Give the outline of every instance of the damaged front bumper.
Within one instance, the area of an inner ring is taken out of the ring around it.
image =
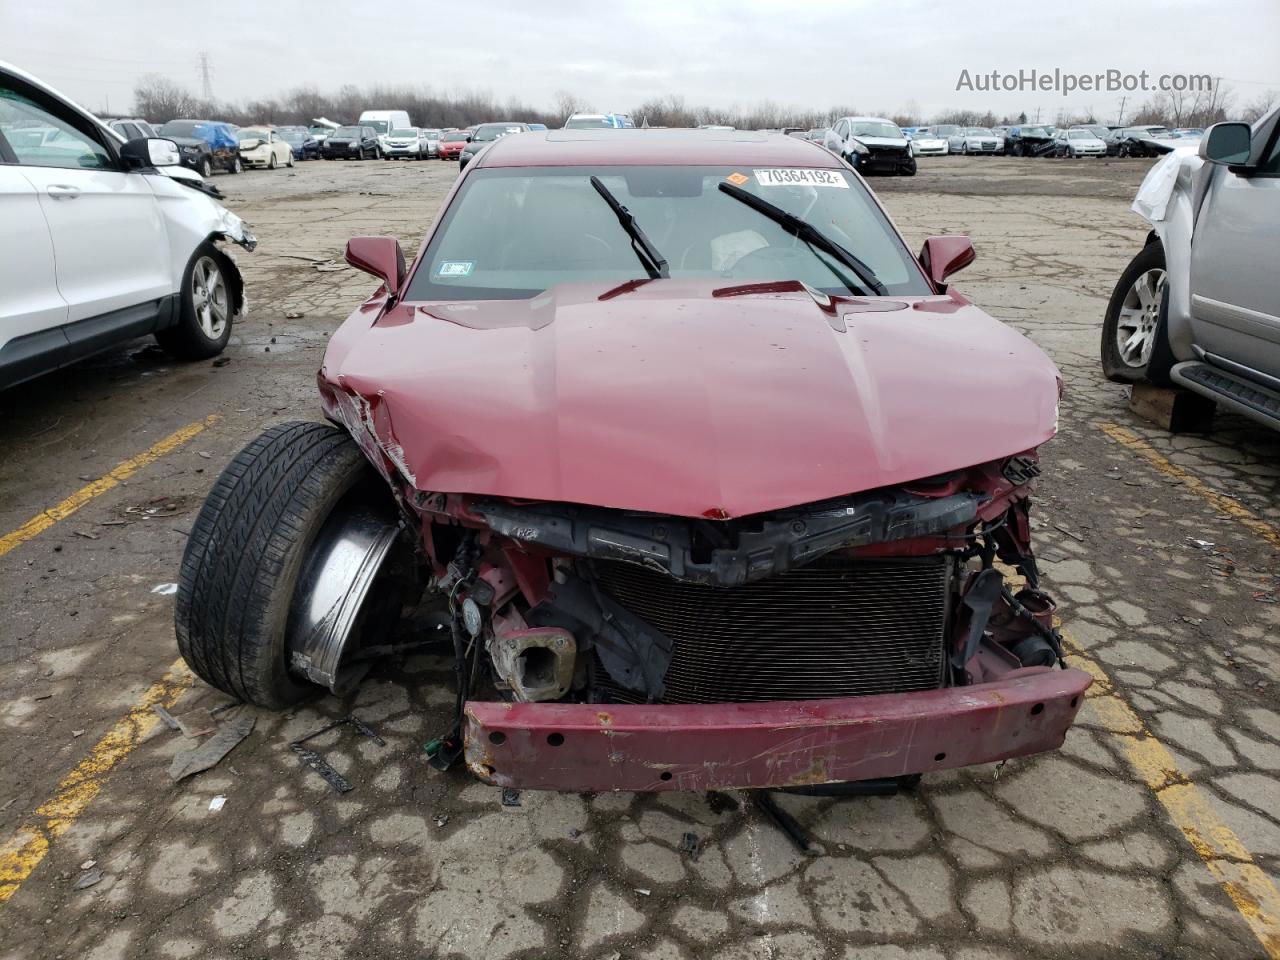
[[[737,789],[799,786],[899,776],[990,762],[1059,748],[1092,681],[1085,671],[1042,668],[1013,669],[994,682],[918,692],[826,700],[696,705],[649,705],[469,702],[465,714],[465,757],[472,772],[483,780],[506,787],[572,792]]]

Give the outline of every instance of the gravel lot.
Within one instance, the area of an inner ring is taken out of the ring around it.
[[[412,253],[456,175],[454,163],[317,163],[214,180],[261,238],[255,254],[238,251],[252,306],[222,364],[175,365],[145,340],[0,396],[0,534],[7,533],[187,424],[205,428],[0,559],[0,839],[45,854],[0,910],[0,958],[466,957],[703,958],[1253,958],[1267,955],[1257,932],[1271,923],[1280,956],[1280,916],[1254,893],[1280,873],[1280,708],[1276,639],[1280,437],[1228,416],[1208,435],[1170,436],[1129,414],[1124,390],[1102,380],[1097,359],[1101,315],[1115,279],[1141,243],[1147,225],[1127,209],[1147,162],[955,158],[923,160],[919,177],[871,181],[914,249],[932,233],[969,233],[979,254],[958,285],[980,305],[1029,335],[1053,356],[1067,380],[1060,437],[1046,446],[1036,537],[1075,652],[1101,677],[1062,753],[928,777],[915,793],[891,798],[780,799],[822,844],[823,856],[804,857],[740,795],[521,795],[521,806],[501,806],[498,790],[426,767],[421,746],[445,727],[451,701],[444,662],[423,656],[372,677],[348,703],[328,698],[288,716],[258,712],[253,734],[216,769],[173,786],[165,771],[183,739],[134,706],[175,661],[171,595],[186,532],[218,469],[267,424],[319,416],[314,380],[327,337],[376,282],[340,261],[351,234],[395,234]],[[387,741],[383,747],[343,727],[315,743],[356,789],[341,796],[298,762],[287,743],[352,709]],[[225,697],[199,684],[182,692],[171,712],[201,726]],[[680,847],[687,832],[700,841],[696,857]],[[1243,871],[1253,887],[1222,885]]]

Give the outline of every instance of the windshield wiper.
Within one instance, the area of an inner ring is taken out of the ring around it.
[[[719,189],[735,199],[751,207],[777,223],[788,233],[814,246],[822,249],[853,271],[859,280],[878,295],[889,296],[888,290],[868,265],[835,241],[828,237],[811,224],[789,213],[780,207],[732,184],[720,182]]]
[[[644,233],[633,216],[604,185],[597,176],[590,176],[590,182],[594,188],[611,208],[625,232],[629,235],[632,241],[632,246],[651,279],[669,278],[668,264]]]

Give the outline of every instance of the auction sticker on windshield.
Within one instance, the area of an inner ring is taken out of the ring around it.
[[[758,169],[753,171],[757,184],[762,187],[777,186],[806,186],[844,188],[848,189],[848,183],[840,173],[832,170],[801,168],[787,168],[785,169]]]
[[[470,275],[474,266],[474,261],[444,261],[439,266],[437,270],[437,275],[441,277],[464,277]]]

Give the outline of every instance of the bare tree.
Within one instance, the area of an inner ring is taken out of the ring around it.
[[[593,108],[586,101],[569,91],[562,89],[555,92],[555,112],[562,123],[575,113],[588,112]]]
[[[1280,101],[1280,91],[1269,89],[1256,97],[1240,110],[1240,115],[1243,120],[1250,123],[1254,122],[1270,113]]]
[[[140,78],[134,88],[135,111],[137,115],[149,121],[162,123],[175,118],[194,117],[200,113],[201,102],[187,90],[165,76],[157,74],[147,74]]]

